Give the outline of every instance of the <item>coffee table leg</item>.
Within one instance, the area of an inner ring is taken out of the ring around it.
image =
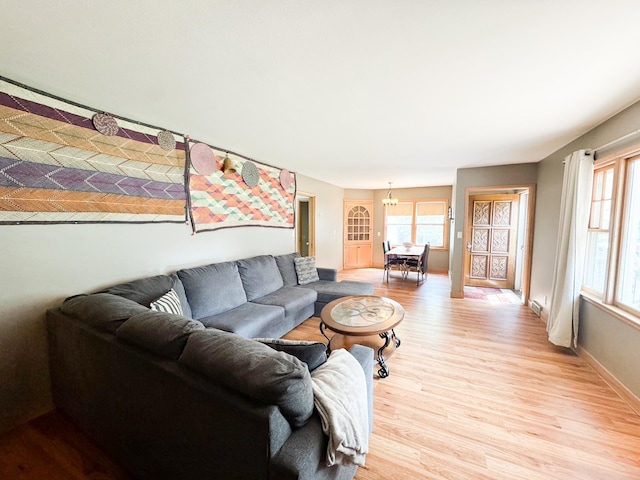
[[[391,337],[388,331],[379,334],[380,338],[384,339],[385,341],[384,345],[379,348],[378,351],[377,360],[380,367],[378,374],[380,378],[385,378],[389,376],[389,370],[385,362],[383,352],[388,346],[390,342]]]
[[[395,333],[394,329],[391,330],[393,339],[394,339],[396,349],[397,348],[399,348],[401,344],[401,340],[400,340]]]
[[[325,326],[324,322],[321,321],[319,325],[320,331],[321,333],[327,341],[327,354],[329,354],[330,350],[330,338],[326,335],[325,330]]]

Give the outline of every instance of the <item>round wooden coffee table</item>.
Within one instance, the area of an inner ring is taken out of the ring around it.
[[[389,357],[401,343],[400,339],[396,336],[394,329],[404,319],[404,309],[399,303],[386,297],[372,296],[349,296],[332,301],[321,310],[320,332],[329,342],[328,346],[329,350],[341,348],[349,349],[354,343],[371,347],[376,351],[376,359],[380,367],[378,374],[380,378],[385,378],[390,374],[385,359]],[[335,333],[331,338],[326,335],[327,329]]]

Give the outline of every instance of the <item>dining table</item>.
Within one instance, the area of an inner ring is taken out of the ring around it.
[[[389,250],[385,255],[394,255],[400,257],[419,258],[424,251],[424,246],[414,246],[406,247],[402,245],[401,246],[397,246]]]
[[[413,246],[407,247],[403,245],[394,247],[385,253],[386,256],[394,256],[398,258],[411,259],[409,258],[418,259],[423,254],[424,250],[424,246]],[[405,269],[401,263],[400,267],[401,275],[404,280],[407,276],[408,272],[406,268]]]

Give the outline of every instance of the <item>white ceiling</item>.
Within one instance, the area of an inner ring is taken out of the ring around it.
[[[187,134],[193,138],[346,188],[386,188],[390,180],[396,188],[452,184],[457,168],[539,161],[640,98],[640,0],[247,0],[184,0],[180,2],[153,0],[111,0],[107,2],[71,0],[3,0],[0,34],[0,75],[95,108]]]

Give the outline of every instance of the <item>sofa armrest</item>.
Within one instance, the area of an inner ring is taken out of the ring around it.
[[[319,415],[316,411],[308,423],[304,427],[294,430],[282,447],[272,458],[269,464],[269,478],[274,478],[280,480],[352,480],[357,470],[357,465],[335,465],[331,467],[326,466],[328,438],[323,431]]]
[[[374,351],[370,347],[354,344],[349,351],[361,365],[365,374],[367,393],[368,403],[369,423],[370,433],[373,429],[373,380],[374,358]]]
[[[320,280],[331,281],[337,281],[337,271],[336,269],[328,268],[317,267],[318,275]]]
[[[308,423],[300,428],[295,428],[280,450],[273,457],[269,465],[271,477],[281,480],[349,480],[353,478],[357,470],[356,465],[335,465],[331,467],[326,467],[326,459],[328,439],[322,430],[319,414],[315,411]],[[370,430],[373,424],[373,378],[374,352],[371,348],[360,345],[353,345],[349,351],[361,365],[365,373],[368,402]]]

